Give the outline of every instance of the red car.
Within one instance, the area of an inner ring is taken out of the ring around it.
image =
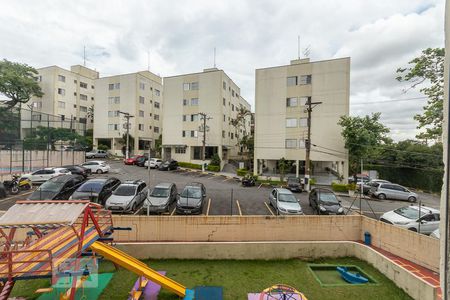
[[[133,156],[127,159],[124,159],[124,164],[127,165],[135,165],[138,158],[143,157],[143,155],[137,155]]]

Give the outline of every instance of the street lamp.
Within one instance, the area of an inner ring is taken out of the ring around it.
[[[123,114],[127,121],[126,126],[126,147],[125,158],[128,159],[129,157],[129,129],[130,125],[129,120],[130,118],[135,117],[126,112],[119,111],[119,114]]]

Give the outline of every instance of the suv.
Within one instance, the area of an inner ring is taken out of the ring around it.
[[[277,214],[292,215],[303,215],[302,209],[299,203],[299,200],[294,196],[292,192],[286,189],[280,188],[276,188],[272,190],[269,196],[269,201],[271,206],[277,210]]]
[[[400,227],[413,231],[422,233],[429,234],[439,228],[440,215],[440,211],[431,207],[411,205],[411,206],[402,207],[385,213],[380,217],[380,221]]]
[[[206,191],[205,186],[201,183],[193,182],[186,185],[181,194],[176,204],[176,212],[179,214],[200,214],[202,213],[205,200],[206,196]]]
[[[375,183],[372,187],[369,193],[373,196],[381,200],[389,199],[400,200],[406,200],[410,202],[416,202],[418,198],[417,194],[400,185],[391,183]]]
[[[303,190],[302,183],[300,179],[301,178],[295,177],[288,177],[287,182],[287,189],[293,192],[300,192],[300,194]]]
[[[143,205],[144,212],[148,211],[154,213],[159,213],[168,212],[171,204],[177,200],[177,186],[173,183],[159,183],[149,194],[146,200]]]
[[[93,151],[86,152],[85,157],[88,158],[108,158],[108,152],[105,150],[91,150]]]
[[[344,210],[342,206],[341,207],[341,202],[332,191],[327,189],[321,188],[314,188],[309,195],[309,205],[316,211],[318,215],[344,215]]]
[[[107,199],[105,204],[105,208],[109,210],[121,212],[135,212],[142,203],[143,203],[147,196],[148,190],[147,186],[145,182],[141,180],[134,181],[127,181],[121,184],[113,191],[111,196]]]

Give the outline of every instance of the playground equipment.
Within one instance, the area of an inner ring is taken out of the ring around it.
[[[294,288],[288,285],[282,284],[277,284],[265,289],[260,293],[258,297],[254,298],[256,300],[307,300],[307,298],[300,292]],[[251,299],[250,296],[249,294],[249,299]]]
[[[151,269],[147,265],[119,250],[104,243],[112,241],[111,234],[120,228],[113,227],[111,213],[97,204],[86,201],[17,201],[0,219],[0,237],[3,241],[3,247],[0,257],[0,300],[6,300],[11,292],[16,281],[38,278],[52,278],[52,283],[64,276],[72,276],[72,286],[60,295],[60,299],[74,299],[77,289],[81,287],[89,275],[80,263],[80,258],[86,256],[101,255],[117,264],[166,288],[184,299],[193,299],[195,292]],[[36,237],[34,240],[28,236],[23,243],[14,243],[15,235],[23,234],[22,230],[31,230]],[[61,266],[70,266],[72,271],[61,271]]]
[[[337,267],[336,269],[340,274],[343,279],[347,282],[353,284],[361,284],[368,283],[369,279],[365,277],[360,275],[359,273],[355,273],[348,271],[349,270],[345,267]]]

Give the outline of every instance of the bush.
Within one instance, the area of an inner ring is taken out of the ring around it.
[[[200,164],[196,164],[185,162],[178,162],[178,165],[181,167],[195,169],[199,169],[201,170],[202,168]]]
[[[237,169],[237,175],[240,176],[244,176],[249,172],[245,169]]]
[[[210,162],[210,165],[215,166],[220,166],[221,162],[221,160],[218,154],[217,153],[213,155]]]
[[[210,171],[215,172],[219,172],[220,170],[220,166],[215,165],[211,165],[211,164],[207,166],[207,170]]]
[[[97,148],[98,150],[102,150],[106,151],[110,149],[109,148],[108,146],[103,144],[99,144]]]
[[[310,185],[315,185],[316,183],[316,179],[312,178],[310,178],[310,182],[309,180]]]
[[[331,186],[333,191],[338,192],[348,192],[348,185],[346,184],[341,184],[333,182]]]

